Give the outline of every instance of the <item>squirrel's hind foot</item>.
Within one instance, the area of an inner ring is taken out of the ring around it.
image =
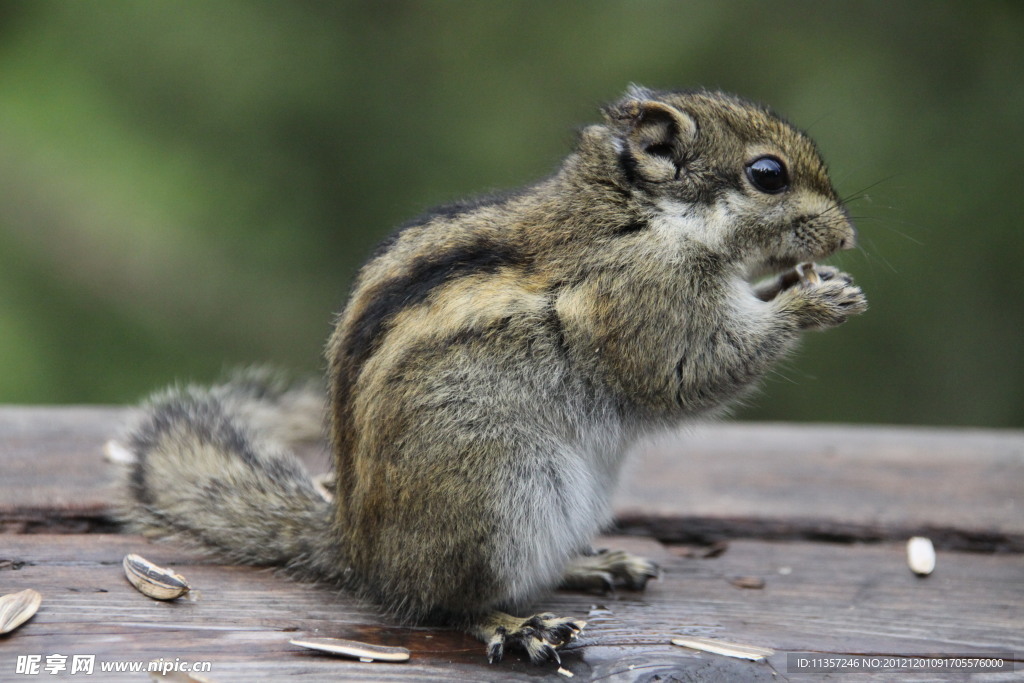
[[[539,664],[549,660],[561,663],[557,649],[577,638],[587,622],[570,618],[558,617],[550,613],[544,613],[525,618],[520,618],[495,610],[470,629],[472,633],[486,643],[489,663],[497,663],[502,659],[506,649],[512,647],[524,650],[534,664]]]
[[[609,593],[620,587],[638,591],[645,590],[648,580],[659,577],[659,568],[655,563],[647,559],[621,550],[611,551],[605,549],[591,555],[579,555],[567,567],[559,588],[570,590],[596,591]]]

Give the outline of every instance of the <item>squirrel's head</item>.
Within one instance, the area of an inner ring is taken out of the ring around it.
[[[785,269],[799,262],[821,259],[838,250],[854,247],[856,232],[830,181],[825,165],[812,140],[766,108],[727,94],[706,91],[660,92],[632,86],[620,101],[604,109],[606,124],[583,131],[579,153],[593,152],[612,165],[615,186],[629,197],[628,207],[669,242],[699,243],[745,268],[752,275]]]

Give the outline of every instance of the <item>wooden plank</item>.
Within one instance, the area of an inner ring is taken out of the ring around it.
[[[606,538],[604,544],[654,556],[663,564],[663,575],[642,594],[623,592],[614,597],[560,592],[536,607],[588,620],[584,637],[563,655],[564,666],[580,680],[724,679],[773,680],[787,673],[787,652],[961,655],[1024,651],[1024,590],[1018,557],[941,552],[935,574],[922,580],[909,573],[901,543],[866,546],[802,543],[733,542],[717,559],[697,559],[642,539]],[[538,670],[516,654],[494,668],[486,663],[481,643],[461,634],[441,629],[400,627],[349,597],[314,586],[290,582],[265,570],[217,565],[168,544],[154,545],[132,535],[33,535],[5,536],[0,557],[0,593],[32,587],[44,593],[44,604],[34,619],[0,642],[0,680],[22,680],[13,674],[17,655],[93,654],[99,662],[168,660],[212,662],[211,679],[217,682],[267,680],[302,674],[312,681],[345,680],[564,680],[551,664]],[[123,578],[119,560],[130,551],[183,572],[203,594],[197,602],[156,603],[136,592]],[[289,638],[314,635],[349,638],[410,648],[414,656],[407,664],[368,664],[326,657],[288,645]],[[777,649],[765,664],[688,651],[668,644],[673,635],[705,636]],[[738,588],[729,581],[737,576],[758,576],[766,582],[760,590]],[[140,674],[102,675],[101,680],[141,680]],[[857,680],[890,680],[892,676],[863,674]]]
[[[127,414],[126,410],[101,407],[2,407],[0,411],[0,460],[3,476],[0,484],[0,528],[8,532],[25,531],[40,527],[55,527],[62,531],[86,531],[100,526],[113,498],[114,469],[102,458],[102,445],[117,431],[119,423]]]
[[[710,542],[719,538],[747,537],[851,541],[897,540],[912,534],[930,535],[944,549],[1024,552],[1024,505],[1019,494],[1024,483],[1024,432],[1014,431],[727,423],[704,426],[638,449],[629,460],[615,506],[623,530],[677,542]],[[6,531],[80,531],[113,529],[104,517],[114,497],[115,468],[103,460],[102,447],[126,419],[127,409],[92,407],[30,408],[0,407],[0,451],[4,476],[0,483],[0,524]],[[327,458],[322,450],[303,454],[314,469],[323,469]]]
[[[705,426],[638,448],[627,468],[614,505],[623,530],[649,534],[670,542],[712,542],[718,538],[741,537],[843,541],[899,540],[914,535],[930,535],[943,548],[1024,553],[1024,431],[1011,431],[921,428],[726,423]]]

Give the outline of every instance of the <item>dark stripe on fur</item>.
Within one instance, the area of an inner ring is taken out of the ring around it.
[[[638,164],[636,158],[632,155],[628,149],[624,147],[618,155],[618,162],[621,169],[626,180],[629,185],[636,185],[640,179],[640,176],[637,168]]]
[[[457,246],[433,256],[416,260],[406,274],[386,282],[373,293],[371,301],[349,331],[345,350],[353,378],[358,375],[361,367],[378,345],[387,325],[400,311],[423,303],[434,290],[457,278],[480,273],[492,273],[503,267],[521,267],[526,265],[526,260],[521,253],[511,246],[491,239],[479,239],[475,242]]]
[[[370,300],[366,308],[348,330],[333,362],[340,364],[331,387],[331,403],[335,408],[333,434],[338,472],[343,475],[350,465],[353,435],[351,391],[361,372],[363,366],[378,346],[386,331],[387,326],[396,314],[403,310],[423,303],[434,290],[457,278],[480,273],[492,273],[503,267],[525,267],[529,260],[513,247],[490,238],[477,238],[474,242],[458,245],[430,257],[422,257],[414,262],[405,274],[386,282],[369,295]],[[342,475],[339,479],[338,495],[343,497],[351,486],[351,481]]]
[[[634,234],[645,230],[649,224],[645,221],[636,220],[617,226],[612,233],[617,236],[622,236]]]

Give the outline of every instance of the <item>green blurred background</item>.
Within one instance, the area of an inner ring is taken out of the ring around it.
[[[655,87],[718,87],[769,103],[817,139],[842,195],[866,195],[852,203],[863,247],[834,261],[855,275],[870,297],[870,313],[828,334],[812,336],[737,414],[746,419],[1024,426],[1024,366],[1019,343],[1024,326],[1024,209],[1020,173],[1024,155],[1024,4],[1014,2],[426,2],[50,1],[0,2],[0,401],[10,403],[125,403],[175,379],[207,381],[234,365],[264,362],[304,373],[322,369],[321,348],[359,262],[392,227],[434,204],[471,194],[520,185],[549,173],[568,151],[576,127],[598,119],[597,108],[634,82]]]

